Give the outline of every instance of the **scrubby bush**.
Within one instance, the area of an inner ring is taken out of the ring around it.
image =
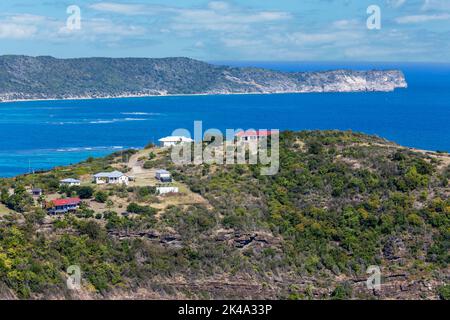
[[[102,191],[97,191],[95,194],[95,201],[99,202],[100,203],[104,203],[108,200],[108,196],[107,193],[106,193]]]
[[[133,213],[145,215],[153,215],[155,214],[157,210],[148,206],[141,206],[135,203],[130,203],[127,207],[127,211],[131,213]]]
[[[79,197],[82,199],[91,199],[94,193],[94,189],[92,187],[88,186],[78,186],[80,187],[75,187],[74,189]]]

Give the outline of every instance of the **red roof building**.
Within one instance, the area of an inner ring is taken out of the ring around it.
[[[80,198],[67,198],[65,199],[56,199],[49,202],[48,201],[47,207],[50,214],[53,214],[66,213],[70,211],[74,211],[77,210],[81,202]]]
[[[51,201],[50,204],[51,202],[54,206],[58,206],[71,205],[78,204],[81,202],[80,198],[68,198],[66,199],[56,199]]]

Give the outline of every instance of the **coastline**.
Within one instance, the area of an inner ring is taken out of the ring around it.
[[[107,96],[102,97],[84,96],[65,98],[43,98],[21,99],[0,100],[0,104],[6,103],[27,102],[50,101],[68,101],[91,100],[108,100],[115,99],[138,98],[146,98],[169,97],[213,96],[250,95],[267,95],[302,94],[316,94],[320,93],[324,94],[337,93],[349,94],[354,93],[375,93],[379,92],[381,93],[392,92],[398,89],[407,89],[407,85],[404,87],[397,87],[391,90],[359,90],[337,91],[325,91],[321,90],[297,91],[268,92],[243,92],[211,93],[178,94],[143,94],[135,95],[131,94],[129,95]]]
[[[374,144],[379,147],[396,148],[394,149],[407,150],[416,153],[420,153],[427,156],[433,157],[442,161],[442,163],[440,166],[450,166],[450,151],[444,151],[440,152],[436,151],[421,149],[399,145],[397,144],[390,145]],[[50,172],[58,168],[71,167],[69,166],[77,165],[86,161],[89,157],[78,162],[62,165],[56,165],[53,167],[47,169],[39,170],[39,172]],[[145,150],[145,146],[141,147],[131,148],[117,150],[115,151],[96,158],[100,159],[108,157],[118,152],[123,152],[129,150],[135,150],[140,151]],[[15,179],[22,176],[26,176],[34,173],[23,173],[8,177],[0,176],[0,180],[5,179]]]

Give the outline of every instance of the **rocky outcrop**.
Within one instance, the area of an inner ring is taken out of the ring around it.
[[[371,289],[367,289],[366,282],[365,280],[355,282],[353,286],[353,296],[359,298],[363,297],[367,298],[368,297],[380,299],[398,299],[405,300],[428,299],[438,299],[436,292],[437,287],[438,287],[444,283],[434,280],[427,280],[423,279],[411,280],[410,274],[391,274],[383,278],[380,290]]]
[[[399,237],[391,236],[387,241],[383,248],[383,255],[387,260],[391,261],[395,261],[400,259],[405,255],[406,251],[405,245],[402,239],[398,238]]]
[[[120,240],[138,238],[145,239],[156,242],[159,242],[160,244],[175,247],[181,247],[182,243],[181,235],[174,233],[162,233],[156,230],[131,231],[121,230],[114,230],[109,232],[109,235]]]
[[[280,240],[276,238],[272,235],[266,232],[255,232],[245,233],[237,231],[229,230],[223,230],[218,232],[217,236],[215,238],[216,241],[221,242],[225,242],[228,244],[240,249],[250,246],[257,247],[276,246],[279,244]]]

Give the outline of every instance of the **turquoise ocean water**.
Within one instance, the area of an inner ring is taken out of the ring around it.
[[[123,149],[140,147],[163,136],[170,135],[174,129],[181,128],[193,130],[193,120],[202,120],[204,129],[213,128],[224,130],[228,128],[283,129],[299,130],[306,129],[340,129],[375,134],[406,146],[432,150],[450,150],[450,65],[416,64],[393,64],[289,63],[259,62],[237,63],[228,62],[226,64],[258,66],[287,71],[324,70],[340,68],[361,70],[399,68],[405,73],[409,87],[389,93],[349,93],[201,96],[185,96],[59,101],[47,101],[0,103],[0,177],[5,177],[77,162],[91,156],[99,156]]]

